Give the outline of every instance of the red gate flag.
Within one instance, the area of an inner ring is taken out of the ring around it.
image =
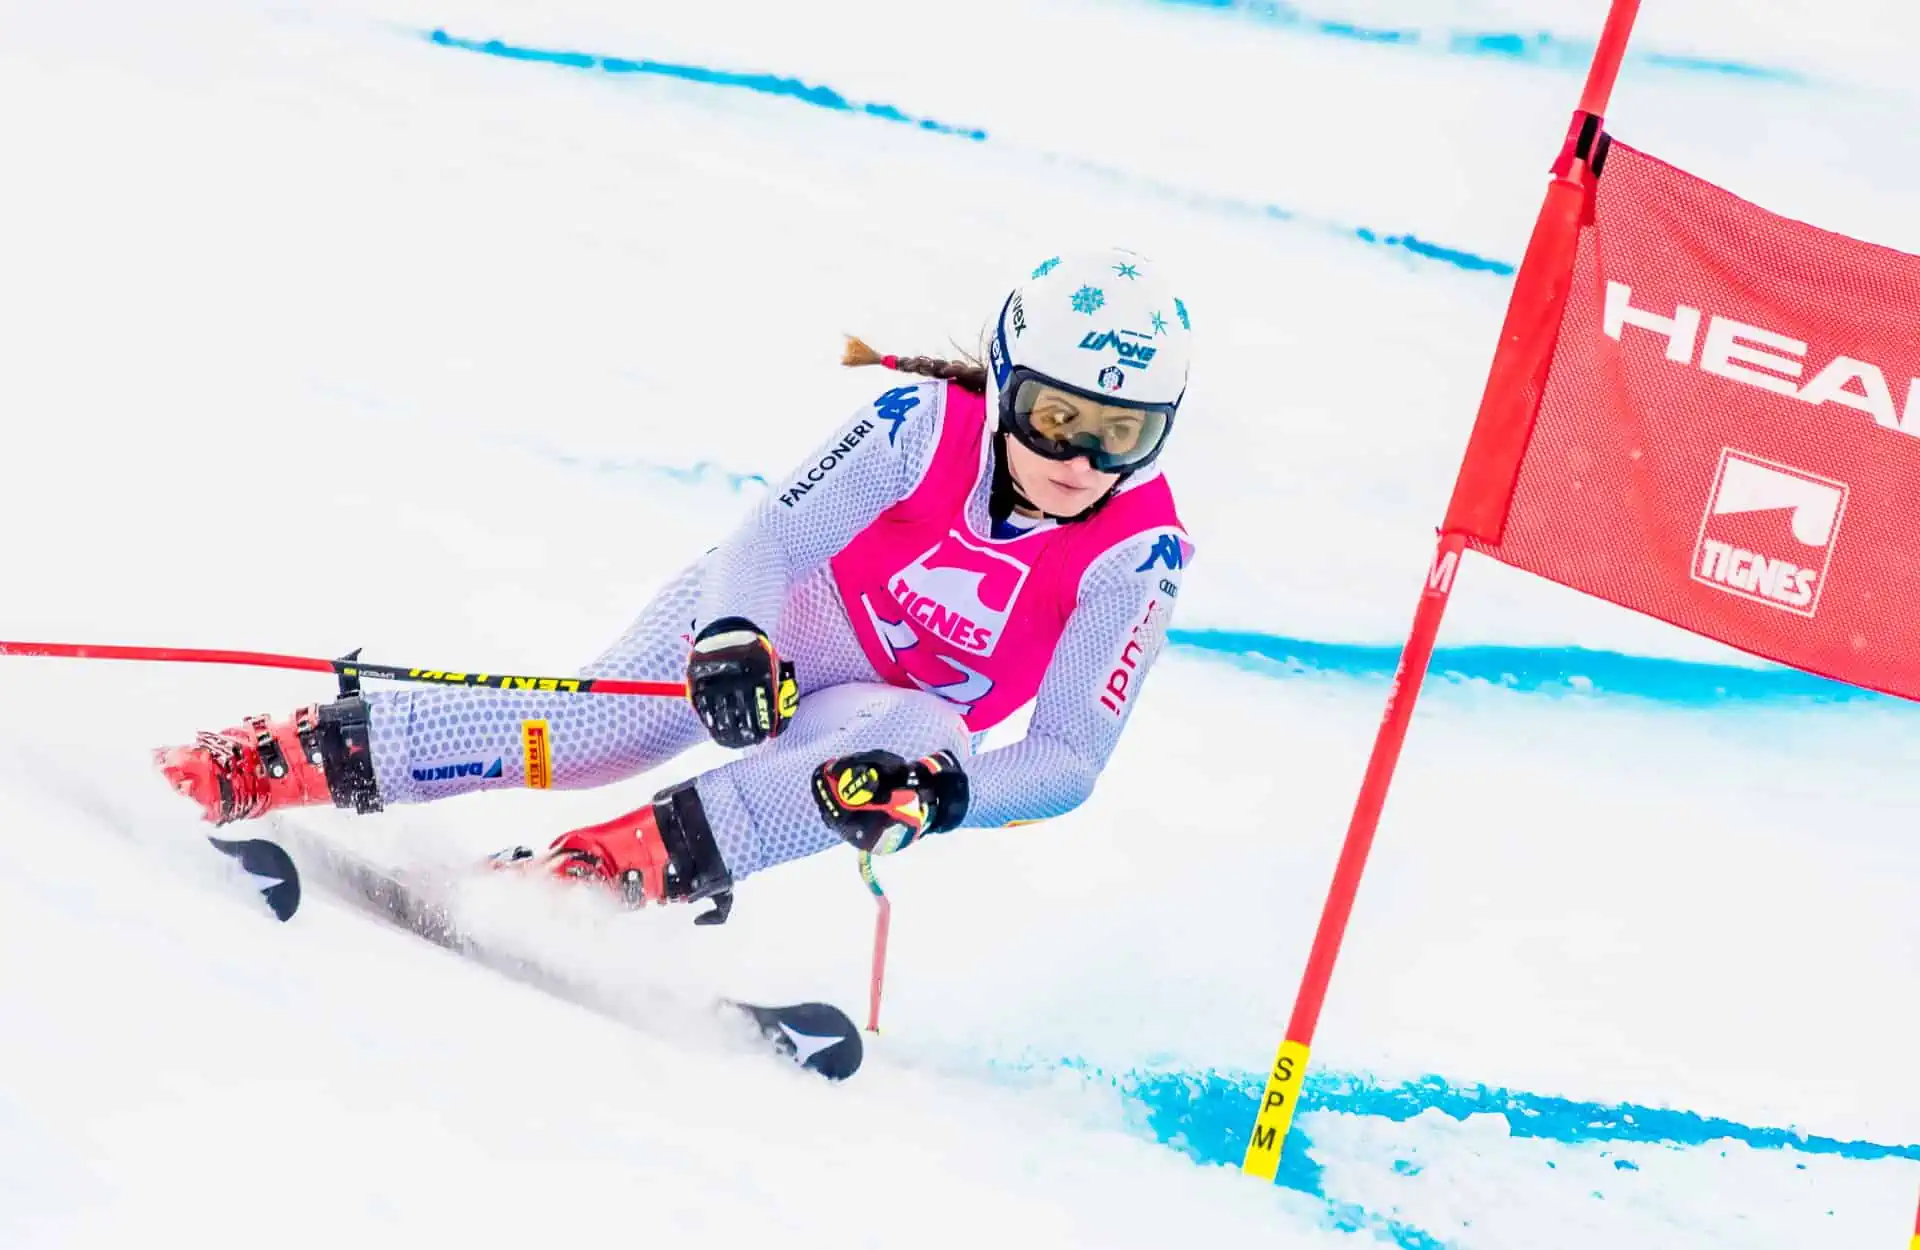
[[[1564,312],[1538,349],[1552,352],[1544,378],[1503,408],[1489,406],[1476,426],[1443,529],[1502,562],[1781,663],[1884,692],[1920,699],[1920,555],[1912,514],[1920,496],[1920,259],[1772,214],[1648,155],[1602,137],[1581,227],[1558,235],[1573,255]]]
[[[1519,271],[1475,427],[1473,443],[1479,459],[1463,464],[1454,497],[1488,517],[1486,537],[1497,542],[1532,426],[1534,402],[1545,385],[1583,224],[1591,222],[1591,185],[1606,151],[1601,121],[1624,56],[1641,0],[1611,0],[1582,94]],[[1443,530],[1387,700],[1287,1027],[1261,1097],[1242,1163],[1245,1173],[1274,1181],[1303,1088],[1312,1042],[1377,827],[1468,535]]]
[[[1920,577],[1909,570],[1907,502],[1920,492],[1920,259],[1777,216],[1608,137],[1602,121],[1641,0],[1614,0],[1512,291],[1472,434],[1378,730],[1287,1027],[1262,1093],[1241,1167],[1268,1182],[1275,1178],[1301,1094],[1312,1041],[1464,548],[1764,657],[1860,686],[1920,700]]]

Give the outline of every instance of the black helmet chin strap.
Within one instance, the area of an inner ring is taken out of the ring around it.
[[[1122,472],[1111,488],[1096,501],[1080,512],[1071,516],[1058,516],[1044,511],[1027,498],[1012,477],[1005,448],[1006,431],[995,431],[993,478],[990,499],[990,516],[1004,522],[1015,508],[1037,513],[1046,518],[1063,524],[1087,520],[1096,514],[1111,500],[1131,473]]]

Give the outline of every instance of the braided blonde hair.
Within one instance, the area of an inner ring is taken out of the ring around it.
[[[958,361],[926,356],[903,357],[879,353],[860,338],[849,335],[842,360],[843,365],[850,367],[881,365],[893,370],[952,381],[966,390],[985,395],[988,371],[984,363],[965,355]]]

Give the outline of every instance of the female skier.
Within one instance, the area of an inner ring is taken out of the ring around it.
[[[895,853],[926,833],[1039,820],[1068,812],[1086,799],[1116,744],[1162,644],[1190,547],[1155,459],[1165,444],[1186,385],[1191,339],[1188,311],[1145,257],[1106,249],[1045,260],[1003,301],[985,365],[884,356],[850,340],[846,364],[878,364],[931,379],[891,389],[856,413],[721,545],[679,573],[584,676],[685,681],[686,701],[474,688],[379,691],[301,709],[277,724],[263,717],[158,753],[159,768],[217,824],[326,800],[362,813],[489,788],[605,786],[658,765],[708,737],[745,755],[663,791],[638,811],[557,837],[540,861],[558,875],[608,881],[634,905],[714,897],[724,912],[733,884],[754,872],[846,842],[874,853]],[[972,742],[1031,700],[1035,703],[1024,739],[975,755]],[[534,861],[533,851],[517,847],[496,860]]]

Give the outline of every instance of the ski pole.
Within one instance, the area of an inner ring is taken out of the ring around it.
[[[877,909],[870,984],[870,1006],[867,1032],[878,1033],[890,919],[891,904],[874,872],[871,852],[861,851],[858,857],[860,874],[876,901]]]
[[[679,682],[630,680],[606,678],[528,676],[413,668],[361,662],[357,650],[337,660],[247,651],[134,646],[0,641],[0,656],[13,656],[221,664],[333,673],[340,678],[344,692],[356,689],[361,678],[538,692],[613,694],[679,698],[685,696],[685,687]]]

